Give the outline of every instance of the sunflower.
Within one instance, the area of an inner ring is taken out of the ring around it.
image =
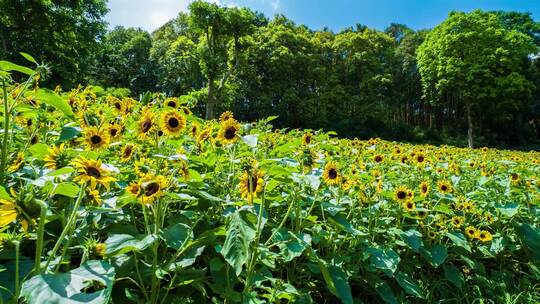
[[[178,99],[175,97],[168,97],[170,98],[166,98],[163,103],[164,103],[165,106],[173,108],[177,108],[179,104],[178,103]]]
[[[220,122],[222,122],[222,123],[234,118],[234,116],[232,112],[230,111],[227,111],[223,112],[220,116]]]
[[[429,231],[428,233],[428,237],[431,239],[435,239],[437,237],[437,233],[434,231]]]
[[[122,114],[125,113],[126,109],[124,102],[118,98],[113,96],[109,96],[108,95],[107,100],[116,111]]]
[[[196,123],[192,123],[191,125],[190,132],[192,137],[195,138],[196,138],[199,130],[199,125]]]
[[[162,125],[161,130],[166,134],[173,137],[177,137],[180,133],[182,129],[186,126],[186,121],[185,117],[181,115],[175,110],[171,110],[163,114],[161,121]]]
[[[102,167],[102,164],[100,160],[92,160],[81,157],[73,161],[73,164],[79,174],[73,179],[83,184],[89,184],[91,189],[95,189],[98,184],[102,184],[105,188],[109,189],[109,184],[117,179],[111,176],[109,171]]]
[[[69,163],[69,157],[66,152],[64,143],[63,143],[59,146],[54,146],[48,149],[48,153],[47,154],[44,158],[45,166],[46,167],[53,170],[61,168],[65,166]]]
[[[199,145],[203,142],[209,139],[211,136],[212,131],[211,128],[207,127],[200,132],[197,137],[197,142]]]
[[[10,224],[15,221],[18,215],[17,209],[15,203],[11,201],[3,199],[0,199],[0,228],[2,228],[9,225]]]
[[[444,180],[445,181],[439,181],[437,184],[437,186],[438,190],[442,193],[448,193],[452,192],[452,186],[448,181]]]
[[[419,164],[423,164],[426,160],[425,154],[421,152],[417,152],[414,157],[415,161]]]
[[[88,150],[93,150],[102,148],[108,144],[109,139],[108,134],[104,132],[100,132],[98,128],[96,127],[88,127],[84,132],[84,139]]]
[[[154,120],[154,114],[150,109],[146,108],[142,111],[140,118],[138,122],[138,137],[141,139],[146,139],[156,127]]]
[[[146,205],[151,204],[158,198],[164,194],[163,191],[167,186],[167,181],[165,177],[161,175],[155,176],[151,174],[143,176],[139,182],[140,188],[139,201],[140,199],[141,203]]]
[[[25,156],[23,152],[19,152],[16,157],[12,164],[9,166],[8,171],[10,172],[14,172],[20,169],[23,165],[25,160],[24,161],[24,156]]]
[[[335,185],[339,184],[341,178],[340,175],[339,171],[335,162],[331,161],[325,165],[323,173],[323,178],[326,183],[330,185]]]
[[[155,161],[151,159],[146,158],[142,158],[137,161],[134,164],[136,174],[140,176],[143,176],[154,172]]]
[[[135,197],[138,197],[141,192],[141,187],[139,183],[135,182],[131,183],[130,183],[128,187],[126,189],[127,193]]]
[[[123,130],[123,127],[119,124],[115,124],[111,123],[108,127],[108,132],[111,139],[114,139],[119,138]]]
[[[400,186],[395,190],[394,195],[395,200],[400,203],[403,203],[409,199],[409,194],[408,196],[409,191],[406,187],[402,186]]]
[[[303,134],[302,141],[304,145],[308,145],[311,144],[312,139],[313,135],[311,132],[307,132]]]
[[[464,218],[460,216],[455,216],[451,218],[452,225],[456,228],[460,228],[462,226],[464,222]]]
[[[184,114],[185,115],[191,115],[192,113],[192,112],[188,107],[184,106],[180,107],[180,109]]]
[[[421,183],[419,187],[420,189],[420,195],[425,197],[429,194],[430,186],[428,183],[428,182],[425,181]]]
[[[415,203],[409,200],[407,201],[406,201],[402,204],[404,209],[408,212],[414,211],[416,208],[416,207]]]
[[[96,243],[92,249],[93,253],[96,257],[102,257],[105,255],[107,246],[106,245],[105,243],[97,243],[97,245]]]
[[[264,173],[256,169],[251,172],[245,171],[241,177],[239,185],[242,198],[244,198],[251,202],[255,198],[257,197],[257,194],[262,192],[264,188]]]
[[[240,130],[240,125],[235,119],[231,118],[221,123],[221,127],[219,131],[218,136],[219,140],[224,144],[231,144],[236,142],[238,138],[238,133]]]
[[[519,175],[517,173],[513,173],[510,175],[510,179],[511,183],[515,185],[519,183],[520,179]]]
[[[122,162],[127,162],[127,161],[131,160],[132,157],[134,153],[137,148],[138,147],[132,144],[126,144],[122,149],[121,154],[121,158]]]
[[[384,155],[378,154],[379,155],[375,155],[373,158],[373,159],[376,163],[380,163],[383,162],[384,158]]]
[[[474,239],[476,235],[477,231],[477,229],[476,228],[472,226],[467,226],[469,227],[465,228],[465,233],[469,238]]]
[[[485,230],[478,230],[476,233],[476,238],[483,242],[488,242],[492,240],[492,236],[490,232]]]
[[[99,192],[97,189],[93,189],[89,188],[88,190],[87,188],[87,194],[92,204],[97,206],[101,206],[102,202],[102,200]]]
[[[30,144],[33,145],[37,144],[39,141],[39,136],[36,134],[34,135],[30,138]]]

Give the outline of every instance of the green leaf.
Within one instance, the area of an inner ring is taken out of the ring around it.
[[[57,184],[52,193],[54,195],[62,195],[68,197],[74,198],[78,196],[79,191],[79,187],[75,184],[70,182],[65,182],[63,183]]]
[[[422,295],[422,291],[418,285],[406,274],[401,272],[400,272],[395,275],[398,284],[409,294],[420,298],[424,297]]]
[[[193,237],[191,229],[188,225],[181,223],[177,223],[164,230],[163,234],[163,238],[168,246],[175,249],[179,249],[185,242],[189,240]]]
[[[446,232],[446,236],[450,238],[455,245],[461,247],[465,249],[469,252],[471,252],[471,248],[466,238],[463,234],[464,233],[456,232]]]
[[[421,233],[416,230],[408,230],[408,231],[400,233],[400,236],[406,244],[410,246],[413,250],[417,252],[419,248],[423,246],[422,236]]]
[[[135,237],[135,236],[128,234],[114,234],[109,237],[105,242],[106,246],[106,256],[112,256],[117,255],[133,251],[141,251],[145,249],[156,241],[157,237],[151,233],[151,235]]]
[[[57,143],[61,143],[72,139],[78,137],[81,133],[81,128],[77,127],[63,126],[60,132],[60,134]]]
[[[457,287],[461,289],[464,283],[464,280],[462,275],[460,271],[456,266],[452,265],[444,265],[443,268],[445,276],[445,278]]]
[[[64,167],[59,169],[58,169],[51,172],[46,175],[49,176],[55,176],[66,175],[70,174],[76,170],[72,167]]]
[[[540,231],[538,228],[531,226],[527,224],[521,224],[518,229],[518,234],[523,243],[525,248],[530,252],[535,260],[540,261]]]
[[[249,250],[249,244],[255,237],[256,230],[253,224],[242,215],[243,212],[237,211],[231,215],[231,219],[227,230],[227,234],[221,253],[225,259],[233,268],[237,276],[242,272],[242,267],[247,261]]]
[[[434,266],[437,267],[443,263],[446,259],[448,254],[447,249],[445,246],[439,244],[429,248],[422,247],[420,250],[421,254]]]
[[[29,68],[22,66],[16,64],[8,61],[0,61],[0,70],[9,72],[10,71],[15,71],[20,72],[29,76],[34,75],[35,71]]]
[[[65,99],[56,94],[55,92],[48,89],[39,89],[36,94],[36,99],[44,103],[54,107],[58,110],[64,113],[68,118],[74,119],[74,114],[70,106]]]
[[[66,273],[45,274],[35,276],[23,283],[21,291],[21,295],[29,304],[36,303],[89,303],[94,304],[105,303],[109,303],[111,296],[115,274],[115,270],[111,265],[104,261],[91,260],[85,263],[78,268]]]
[[[11,197],[4,187],[0,185],[0,199],[9,200],[11,200]]]
[[[3,298],[4,302],[2,303],[12,303],[11,299],[16,288],[15,283],[16,264],[14,259],[7,262],[3,262],[3,270],[0,274],[0,303]],[[24,278],[26,276],[31,272],[35,265],[33,260],[25,259],[21,259],[19,262],[19,274],[20,278]]]
[[[350,285],[349,286],[348,280],[345,274],[342,269],[334,265],[329,265],[328,269],[330,276],[334,284],[336,293],[335,295],[340,299],[342,303],[347,304],[352,304],[353,302]]]
[[[512,217],[518,213],[520,208],[519,204],[515,203],[508,203],[510,204],[501,205],[497,205],[495,206],[497,210],[498,211],[503,215],[507,217]]]
[[[399,255],[395,251],[391,249],[387,249],[385,250],[371,247],[367,250],[371,255],[371,265],[375,267],[383,270],[387,275],[392,276],[397,269],[400,259]]]
[[[398,304],[398,302],[392,290],[389,285],[385,282],[378,284],[375,288],[377,292],[386,303],[391,304]]]
[[[49,146],[45,144],[41,143],[37,143],[39,144],[35,144],[29,147],[28,150],[34,157],[41,159],[48,154],[48,152]]]
[[[21,55],[27,60],[33,63],[37,64],[37,62],[32,56],[27,53],[23,52],[20,52]]]
[[[504,248],[508,243],[508,242],[505,238],[501,237],[497,237],[499,238],[494,238],[491,243],[490,249],[489,250],[491,253],[496,255],[497,254],[503,250]]]

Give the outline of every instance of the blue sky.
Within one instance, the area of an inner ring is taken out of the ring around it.
[[[470,11],[475,9],[492,10],[513,10],[532,13],[535,20],[540,21],[540,0],[418,0],[412,1],[382,0],[221,0],[208,0],[226,6],[244,6],[261,12],[270,17],[277,13],[282,13],[299,24],[305,24],[313,29],[320,29],[326,26],[335,31],[360,23],[373,28],[383,29],[392,22],[403,23],[414,29],[429,28],[436,25],[445,19],[451,10]],[[151,32],[175,16],[180,11],[186,11],[191,0],[109,0],[109,12],[106,17],[111,27],[118,25],[129,27],[140,27]]]

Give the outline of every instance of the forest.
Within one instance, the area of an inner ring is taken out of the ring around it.
[[[241,120],[248,121],[269,116],[279,116],[273,125],[278,128],[299,128],[334,131],[342,137],[366,139],[377,137],[407,142],[537,149],[540,137],[540,24],[527,13],[498,11],[451,12],[445,21],[431,29],[414,30],[403,24],[390,24],[382,31],[358,24],[337,32],[328,29],[314,30],[295,23],[282,14],[270,17],[246,8],[224,7],[201,1],[191,2],[189,9],[151,33],[140,29],[119,27],[109,30],[103,18],[107,11],[106,0],[66,2],[54,1],[35,2],[5,0],[0,3],[3,14],[0,18],[0,57],[19,64],[25,60],[18,52],[26,52],[48,67],[50,72],[41,85],[69,90],[80,84],[100,86],[118,97],[138,97],[148,92],[161,92],[167,96],[178,96],[196,103],[195,112],[211,119],[229,109]]]

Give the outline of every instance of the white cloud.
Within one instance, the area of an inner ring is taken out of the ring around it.
[[[272,0],[271,2],[271,6],[274,11],[278,10],[280,6],[280,0]]]

